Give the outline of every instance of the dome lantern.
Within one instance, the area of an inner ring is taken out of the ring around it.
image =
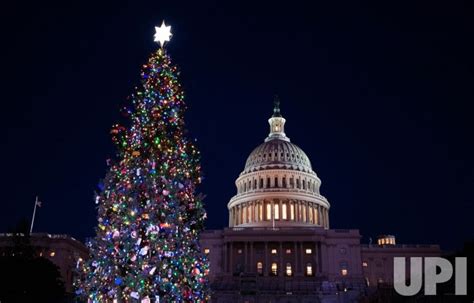
[[[270,133],[266,139],[265,138],[265,142],[275,139],[279,139],[281,140],[288,141],[289,143],[290,140],[286,135],[284,131],[284,127],[286,120],[282,116],[280,112],[280,103],[279,99],[277,95],[275,95],[274,104],[274,112],[272,116],[268,121],[270,125]]]

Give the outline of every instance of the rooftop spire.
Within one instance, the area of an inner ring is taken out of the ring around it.
[[[286,121],[282,116],[280,112],[280,100],[277,94],[274,97],[274,104],[273,115],[268,121],[270,125],[270,133],[266,139],[264,140],[267,141],[277,139],[287,141],[289,141],[289,139],[284,132],[284,126]]]
[[[274,97],[274,108],[272,117],[281,117],[280,108],[280,100],[277,94],[275,94]]]

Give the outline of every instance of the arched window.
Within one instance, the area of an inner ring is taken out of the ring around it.
[[[254,182],[253,189],[257,189],[257,179],[254,179]]]
[[[309,207],[309,211],[308,216],[309,214],[308,218],[309,216],[309,222],[312,223],[313,223],[313,207],[311,204]]]
[[[306,205],[303,204],[302,207],[302,221],[305,222],[306,222]]]
[[[287,205],[288,204],[284,203],[282,205],[282,220],[287,220]]]
[[[267,202],[266,207],[266,220],[270,220],[272,219],[271,214],[271,203],[269,202]]]
[[[263,178],[260,178],[259,184],[260,182],[259,187],[260,189],[263,188]]]
[[[300,183],[300,179],[298,179],[300,178],[296,179],[296,186],[299,190],[301,188]]]
[[[294,179],[292,176],[290,179],[290,187],[293,188],[294,188],[295,183],[294,185]]]
[[[271,274],[275,276],[279,275],[278,274],[278,266],[276,262],[273,262],[271,265]]]
[[[267,181],[266,188],[270,188],[271,186],[271,181],[270,177],[267,177]]]
[[[280,204],[276,203],[274,205],[274,216],[275,220],[279,220],[280,217],[279,212],[279,205]]]
[[[279,186],[278,177],[275,177],[274,180],[274,187],[278,188]]]
[[[290,220],[293,220],[294,222],[295,218],[295,206],[293,202],[291,202],[290,207]]]
[[[292,276],[292,268],[291,263],[286,263],[286,268],[285,273],[287,277],[288,275],[288,277]]]
[[[306,276],[312,276],[313,274],[313,268],[311,263],[307,263],[306,266],[306,270],[305,272]]]
[[[259,221],[263,221],[263,207],[262,203],[259,203],[258,207],[258,211]]]
[[[257,266],[257,272],[260,276],[263,275],[263,263],[259,261],[256,266]]]
[[[287,186],[286,177],[283,177],[282,180],[282,186],[283,188],[287,188]]]

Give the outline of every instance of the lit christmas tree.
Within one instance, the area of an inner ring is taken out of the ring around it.
[[[91,260],[78,263],[79,276],[76,282],[77,294],[92,302],[205,302],[209,301],[208,270],[208,260],[201,252],[198,240],[206,215],[202,202],[202,196],[195,194],[196,186],[201,180],[199,152],[185,136],[184,112],[185,108],[184,95],[178,80],[178,72],[165,49],[161,47],[142,68],[142,84],[131,97],[131,106],[123,111],[129,119],[129,126],[114,125],[111,132],[118,149],[118,161],[110,167],[96,200],[98,207],[98,225],[95,238],[90,242]],[[163,25],[156,28],[155,40],[162,46],[171,37],[170,27]]]

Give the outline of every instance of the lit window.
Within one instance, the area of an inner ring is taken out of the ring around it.
[[[264,274],[263,273],[263,263],[261,262],[257,262],[257,273],[260,275]]]
[[[261,204],[259,204],[258,209],[259,221],[263,221],[263,205]]]
[[[306,255],[307,254],[312,254],[312,249],[308,248],[305,250]]]
[[[50,257],[54,257],[55,256],[55,252],[53,251],[51,252],[50,253]]]
[[[278,274],[278,269],[277,262],[276,264],[275,262],[271,264],[271,274],[275,276]]]
[[[348,272],[347,269],[342,269],[341,272],[342,276],[347,276]]]
[[[290,263],[286,263],[286,272],[285,270],[286,276],[292,276],[292,267]]]
[[[368,267],[368,263],[364,261],[362,264],[363,267]]]
[[[313,223],[313,210],[312,206],[310,206],[308,212],[309,222],[312,223]]]
[[[237,253],[238,251],[238,254],[242,254],[242,249],[238,249]]]
[[[247,208],[247,222],[251,222],[252,220],[252,207],[250,204]]]
[[[290,207],[290,220],[294,220],[295,218],[295,209],[294,204],[291,204]]]
[[[272,204],[268,203],[266,205],[266,220],[270,220],[272,219],[271,216],[271,205]]]
[[[286,249],[286,254],[291,254],[291,249]]]
[[[313,270],[312,265],[311,263],[307,263],[306,268],[306,275],[308,276],[312,276],[313,274]]]
[[[285,202],[282,206],[282,218],[283,220],[287,220],[287,206]]]
[[[275,220],[279,220],[279,204],[274,204],[274,216]]]
[[[247,205],[243,206],[243,212],[242,210],[243,217],[242,223],[243,221],[243,223],[247,223],[247,206],[245,206]]]
[[[271,254],[277,254],[277,249],[271,249]]]
[[[209,254],[210,253],[210,249],[209,248],[205,248],[204,251],[205,254]]]

